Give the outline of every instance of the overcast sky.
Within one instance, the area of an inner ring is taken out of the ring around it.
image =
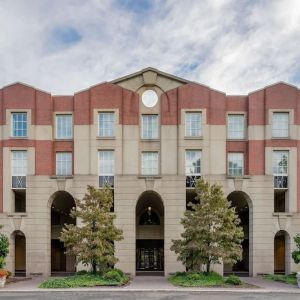
[[[112,80],[150,66],[187,79],[199,82],[230,94],[246,94],[251,91],[279,81],[284,81],[300,86],[300,0],[179,0],[48,0],[0,0],[0,86],[20,81],[55,94],[70,94],[98,83]]]

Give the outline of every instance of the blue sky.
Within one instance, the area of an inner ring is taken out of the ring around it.
[[[87,1],[75,0],[1,0],[0,5],[0,67],[0,87],[16,81],[21,81],[56,94],[71,94],[103,81],[108,81],[132,73],[149,66],[195,81],[205,84],[229,94],[245,94],[278,81],[284,81],[300,86],[300,0],[202,0],[91,0]]]

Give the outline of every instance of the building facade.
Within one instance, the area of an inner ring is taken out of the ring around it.
[[[4,226],[1,230],[10,237],[10,251],[6,266],[16,275],[37,274],[49,275],[56,272],[75,272],[75,258],[64,254],[64,248],[58,237],[64,223],[76,223],[69,215],[70,209],[75,205],[74,198],[82,198],[88,184],[101,187],[106,183],[110,183],[113,189],[116,225],[123,229],[124,239],[116,244],[116,254],[119,259],[118,267],[132,274],[147,272],[159,272],[167,274],[184,269],[170,248],[173,239],[177,239],[182,231],[180,220],[186,208],[186,204],[195,197],[193,186],[196,179],[202,177],[209,181],[221,184],[226,195],[239,214],[245,234],[242,261],[234,265],[216,265],[216,270],[222,273],[244,273],[252,276],[260,273],[289,272],[299,269],[292,261],[290,253],[294,247],[293,238],[300,230],[300,92],[298,88],[285,83],[278,83],[243,96],[231,96],[203,85],[170,75],[152,68],[148,68],[141,71],[113,81],[102,83],[70,96],[56,96],[20,83],[13,84],[0,89],[0,221]]]

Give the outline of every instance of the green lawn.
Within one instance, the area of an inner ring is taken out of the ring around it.
[[[243,285],[243,284],[240,279],[236,276],[230,276],[226,278],[225,278],[218,274],[214,272],[211,272],[211,273],[207,275],[203,273],[199,272],[177,272],[176,274],[172,275],[169,277],[169,281],[173,284],[177,286],[190,287],[208,287],[212,286]]]
[[[87,274],[77,274],[73,276],[64,277],[60,278],[50,278],[44,281],[39,287],[42,288],[70,288],[83,287],[106,286],[118,286],[126,284],[129,280],[129,277],[121,272],[119,272],[119,276],[115,274],[114,270],[112,276],[108,276],[97,274],[85,273]]]
[[[273,274],[275,275],[269,274],[263,275],[263,278],[266,279],[276,281],[283,282],[289,284],[295,285],[297,284],[296,273],[294,273],[289,275],[285,275]]]

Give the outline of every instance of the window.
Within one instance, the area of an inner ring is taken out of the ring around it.
[[[185,166],[186,170],[186,175],[201,175],[201,151],[199,150],[186,150]]]
[[[228,153],[228,172],[229,176],[243,176],[244,174],[244,154],[242,153]]]
[[[114,185],[114,174],[115,170],[114,151],[112,150],[102,150],[98,151],[98,164],[99,182],[99,186],[102,187],[105,185],[110,185],[112,188]]]
[[[288,137],[289,135],[289,113],[287,112],[275,112],[273,113],[272,128],[272,136],[277,138]]]
[[[70,152],[57,152],[56,155],[56,175],[61,176],[68,176],[72,175],[72,153]]]
[[[143,152],[142,155],[142,175],[158,175],[158,152]]]
[[[142,115],[142,138],[145,139],[158,139],[158,115]]]
[[[11,114],[12,132],[12,136],[15,137],[27,137],[28,131],[27,117],[27,113],[25,112],[15,112]]]
[[[187,112],[185,115],[185,136],[190,137],[201,137],[202,135],[202,113],[200,112]]]
[[[115,117],[113,112],[100,112],[98,115],[98,136],[101,137],[114,137],[114,129]]]
[[[59,139],[72,139],[73,135],[73,118],[71,114],[67,115],[68,114],[58,114],[60,115],[56,115],[56,138]]]
[[[228,117],[228,139],[244,139],[245,137],[245,116],[241,114],[229,114]]]
[[[12,188],[15,189],[22,189],[26,188],[26,184],[27,166],[27,151],[23,150],[15,150],[17,151],[12,151]]]
[[[273,174],[276,175],[288,175],[288,151],[273,151]]]

